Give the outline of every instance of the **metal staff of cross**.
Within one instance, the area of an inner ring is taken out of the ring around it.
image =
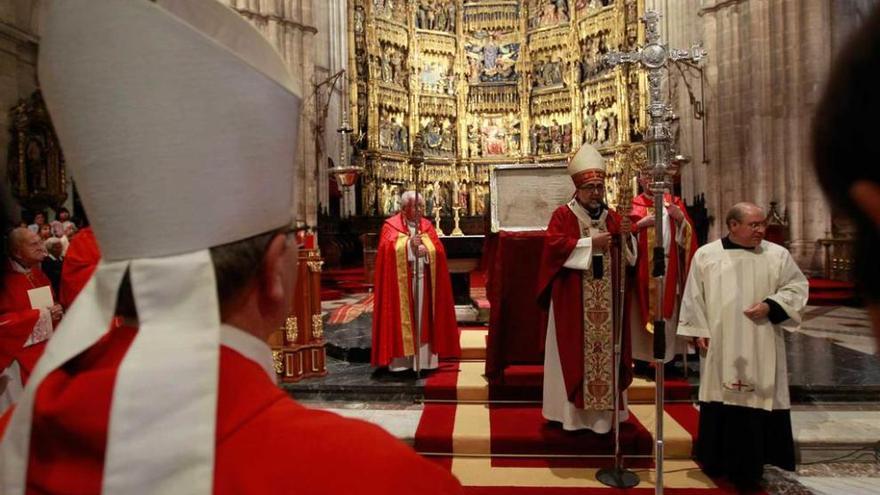
[[[699,43],[693,44],[689,50],[669,48],[661,41],[658,26],[660,15],[657,11],[647,10],[642,18],[646,32],[646,44],[633,52],[613,52],[606,55],[607,62],[612,66],[623,64],[639,65],[646,70],[649,89],[649,101],[647,109],[650,119],[645,140],[649,167],[653,175],[652,192],[654,196],[656,241],[653,259],[652,276],[657,278],[658,287],[665,287],[665,254],[663,234],[664,195],[668,187],[666,174],[669,166],[671,135],[669,121],[671,106],[663,100],[661,93],[662,74],[668,63],[682,60],[698,63],[706,56],[706,52]],[[653,353],[655,361],[656,444],[655,449],[656,478],[655,493],[659,495],[663,494],[663,467],[664,369],[666,350],[666,332],[662,309],[664,290],[657,290],[659,313],[653,323],[654,330]]]

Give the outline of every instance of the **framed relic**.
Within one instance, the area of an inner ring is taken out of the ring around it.
[[[568,202],[574,194],[574,186],[567,172],[566,163],[554,163],[515,165],[496,165],[490,169],[490,202],[491,228],[492,232],[507,231],[534,231],[546,229],[553,212],[559,206]]]

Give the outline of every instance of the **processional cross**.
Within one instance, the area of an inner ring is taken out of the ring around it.
[[[612,67],[624,64],[638,65],[646,70],[649,89],[649,101],[647,109],[650,119],[644,141],[647,149],[648,165],[653,174],[652,191],[655,205],[662,205],[668,185],[666,175],[669,167],[671,138],[670,126],[671,106],[663,100],[661,93],[662,74],[669,62],[684,61],[698,63],[706,56],[706,52],[699,43],[693,44],[689,50],[669,48],[661,40],[658,28],[660,14],[653,10],[647,10],[641,19],[645,26],[645,45],[632,52],[611,52],[606,55],[606,60]],[[656,437],[655,460],[656,467],[655,494],[663,494],[663,387],[664,360],[666,352],[665,323],[661,311],[654,323],[654,342],[656,405]],[[665,263],[664,239],[662,234],[663,218],[663,208],[655,208],[656,245],[654,249],[652,276],[658,278],[658,287],[664,287]],[[619,446],[616,440],[615,467],[599,474],[599,480],[608,485],[618,487],[634,487],[640,481],[635,473],[623,469],[620,463]],[[658,290],[659,301],[656,307],[663,308],[663,290]]]

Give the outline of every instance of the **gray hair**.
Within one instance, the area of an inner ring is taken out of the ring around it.
[[[740,202],[731,207],[728,211],[725,218],[725,222],[728,228],[729,228],[732,222],[734,221],[741,223],[745,214],[751,209],[756,209],[763,212],[763,209],[755,204],[750,202]]]
[[[10,231],[8,238],[7,252],[11,255],[16,255],[20,246],[32,232],[28,227],[19,227]]]
[[[411,203],[416,201],[417,193],[413,190],[409,190],[402,193],[400,197],[400,202],[401,208],[405,207]],[[418,200],[420,204],[424,205],[425,203],[424,197],[420,194],[418,194]]]

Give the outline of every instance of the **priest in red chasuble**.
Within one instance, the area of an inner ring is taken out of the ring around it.
[[[28,376],[41,353],[45,342],[52,335],[55,323],[63,316],[61,306],[54,302],[54,293],[45,304],[36,304],[29,295],[40,292],[52,294],[49,280],[40,269],[40,264],[47,254],[42,241],[37,234],[26,228],[20,227],[10,232],[9,239],[9,257],[4,262],[2,288],[0,292],[0,366],[5,385],[0,384],[0,410],[4,410],[17,399]]]
[[[653,362],[653,323],[660,313],[657,308],[659,280],[651,275],[656,237],[654,200],[650,186],[653,181],[650,170],[644,168],[638,178],[644,192],[633,199],[631,215],[638,232],[637,289],[634,294],[638,300],[632,306],[630,324],[633,358],[638,361]],[[666,193],[664,197],[664,212],[663,239],[667,262],[663,296],[663,317],[666,322],[666,353],[664,361],[671,361],[675,355],[686,352],[685,339],[676,337],[679,305],[691,259],[697,248],[696,236],[693,222],[688,215],[682,198]]]
[[[292,312],[298,258],[294,227],[297,209],[294,162],[305,95],[277,50],[239,13],[215,0],[118,1],[114,0],[44,0],[38,71],[46,103],[99,244],[102,259],[59,325],[15,406],[0,419],[0,494],[13,495],[28,493],[184,493],[188,494],[339,493],[462,493],[451,472],[427,460],[377,426],[301,406],[276,384],[275,359],[267,341]]]
[[[459,334],[454,309],[450,278],[445,251],[431,223],[421,215],[425,201],[411,190],[401,195],[401,212],[387,219],[381,229],[376,261],[371,364],[375,367],[387,367],[391,371],[404,371],[413,368],[417,342],[415,331],[416,325],[416,310],[421,312],[420,368],[425,369],[438,368],[438,357],[460,357]],[[419,273],[416,279],[415,263],[419,264]],[[415,308],[420,299],[421,307]]]
[[[543,416],[550,421],[560,422],[565,430],[587,429],[600,433],[611,431],[613,408],[614,337],[616,325],[617,313],[614,309],[620,301],[618,279],[620,248],[619,233],[631,231],[630,218],[623,218],[605,204],[605,160],[593,146],[584,145],[569,163],[568,170],[577,189],[571,201],[555,210],[547,229],[539,274],[540,300],[549,310],[545,348],[543,396]],[[632,379],[628,332],[624,331],[619,386],[622,399]],[[627,241],[622,250],[625,261],[630,266],[635,263],[637,251],[634,238],[627,233]],[[620,417],[623,422],[628,414],[623,410]]]

